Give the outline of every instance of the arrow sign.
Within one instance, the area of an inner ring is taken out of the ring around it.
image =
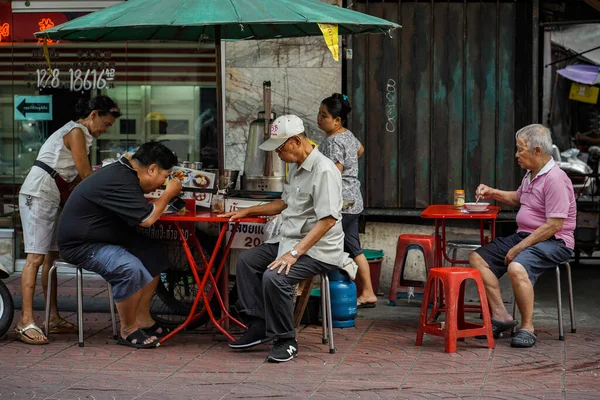
[[[15,103],[14,120],[52,120],[52,96],[15,96]]]

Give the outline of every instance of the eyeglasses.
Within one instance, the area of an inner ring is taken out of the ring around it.
[[[284,149],[283,148],[286,144],[292,137],[289,138],[283,142],[280,146],[275,149],[276,152],[280,152]]]

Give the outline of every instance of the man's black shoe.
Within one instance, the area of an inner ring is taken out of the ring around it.
[[[279,339],[276,340],[270,353],[268,357],[267,356],[267,361],[272,362],[286,362],[292,359],[298,355],[298,342],[294,339]]]
[[[266,330],[265,325],[263,321],[257,323],[251,324],[241,338],[235,341],[229,343],[229,347],[233,349],[248,349],[255,346],[272,340],[272,338],[266,337]]]

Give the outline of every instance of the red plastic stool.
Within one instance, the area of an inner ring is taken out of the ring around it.
[[[492,330],[491,319],[485,290],[480,272],[474,268],[451,267],[435,268],[430,269],[421,307],[416,342],[416,346],[421,346],[424,333],[444,337],[445,344],[445,352],[450,353],[456,352],[458,338],[486,335],[489,349],[495,347]],[[465,310],[464,297],[466,279],[475,279],[480,297],[483,325],[472,323],[465,321]],[[429,302],[425,300],[433,297],[433,307],[431,311],[431,316],[438,312],[445,312],[445,323],[431,322],[427,315]],[[445,307],[441,308],[436,304],[438,297],[432,289],[437,286],[435,282],[442,282]]]
[[[407,280],[403,279],[403,272],[408,252],[411,248],[417,248],[423,252],[427,271],[434,267],[434,251],[435,237],[431,235],[411,234],[401,234],[398,239],[396,256],[389,295],[389,306],[396,306],[397,293],[408,293],[410,287],[414,288],[414,293],[423,293],[423,282]]]

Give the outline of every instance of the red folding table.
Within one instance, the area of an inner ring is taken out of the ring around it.
[[[173,222],[178,230],[180,240],[198,289],[196,296],[187,319],[179,326],[160,340],[161,344],[182,330],[192,321],[203,312],[207,312],[211,321],[217,329],[223,333],[230,341],[234,340],[224,326],[230,320],[241,327],[246,328],[244,324],[231,316],[228,310],[228,273],[223,271],[232,243],[240,223],[265,223],[266,219],[259,217],[251,217],[240,219],[235,221],[220,262],[215,272],[212,271],[218,253],[224,240],[230,223],[230,219],[219,217],[215,214],[208,211],[189,210],[184,214],[177,214],[163,215],[158,221]],[[205,256],[199,241],[193,229],[191,235],[186,239],[180,223],[210,222],[220,224],[220,232],[214,248],[209,260]],[[221,311],[219,320],[209,305],[213,294],[217,298]],[[197,246],[204,268],[199,267],[192,253],[191,246]],[[203,309],[196,313],[196,309],[201,298],[204,303]],[[206,294],[205,287],[210,280],[211,290]],[[217,282],[222,283],[219,290]]]

